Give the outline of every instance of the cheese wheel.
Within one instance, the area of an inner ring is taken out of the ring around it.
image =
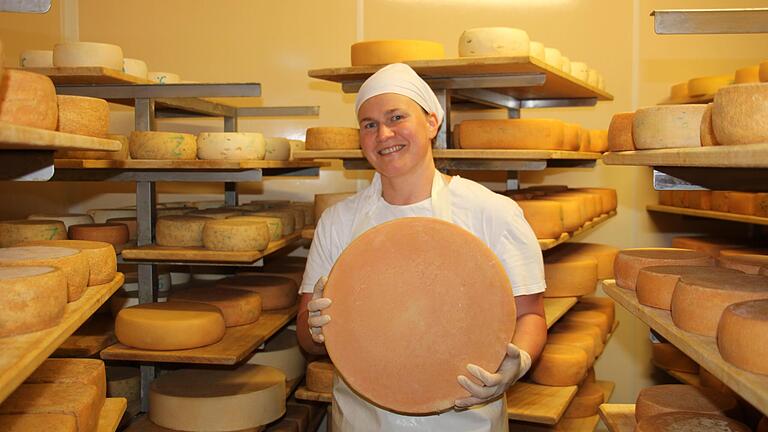
[[[765,268],[768,264],[768,255],[762,255],[744,254],[740,255],[722,256],[717,259],[717,265],[723,268],[737,270],[749,274],[761,274],[761,269]]]
[[[724,360],[742,369],[759,374],[768,375],[768,366],[765,361],[768,350],[768,300],[755,300],[732,304],[724,309],[717,328],[717,343],[719,351]]]
[[[615,320],[615,304],[613,300],[607,297],[587,296],[583,296],[579,300],[570,310],[577,311],[595,311],[604,314],[606,317],[610,328],[612,328]]]
[[[88,215],[84,214],[32,214],[27,217],[27,219],[32,220],[57,220],[62,222],[68,230],[69,226],[77,224],[86,224],[94,222],[92,218]]]
[[[290,151],[289,161],[290,160],[295,160],[296,158],[296,152],[306,150],[306,145],[304,141],[297,140],[293,140],[289,139]]]
[[[225,132],[205,132],[199,134],[197,138],[197,158],[204,160],[260,160],[264,159],[266,152],[266,143],[261,133]]]
[[[588,68],[588,72],[587,81],[588,84],[594,87],[597,87],[598,83],[598,74],[596,70],[592,68]]]
[[[53,50],[26,50],[21,52],[19,64],[21,68],[53,68]]]
[[[203,246],[203,233],[206,222],[210,221],[210,218],[199,216],[167,216],[158,218],[156,226],[156,243],[161,246],[175,246],[179,247],[198,246]]]
[[[197,149],[196,136],[190,134],[171,132],[155,132],[157,131],[145,132],[134,131],[130,133],[129,144],[130,155],[132,159],[169,160],[192,160],[196,159]]]
[[[108,104],[105,100],[96,98],[89,97],[62,95],[57,95],[58,111],[58,123],[57,130],[61,132],[80,135],[91,136],[101,138],[106,138],[109,126],[109,108]]]
[[[686,207],[690,208],[703,210],[707,210],[711,209],[711,191],[684,191],[684,201]]]
[[[282,223],[280,218],[263,216],[249,215],[242,216],[231,216],[227,218],[227,220],[236,221],[246,221],[256,223],[262,223],[266,224],[270,241],[276,241],[282,238]]]
[[[723,249],[719,252],[721,257],[731,256],[746,255],[768,255],[768,249],[764,248],[740,247],[732,249]]]
[[[578,124],[570,123],[564,123],[564,130],[563,147],[562,145],[563,150],[575,151],[579,151],[579,131],[580,127]]]
[[[124,58],[122,71],[127,74],[146,80],[148,77],[148,68],[146,62],[138,59],[128,58]]]
[[[734,84],[756,83],[760,82],[759,70],[760,72],[760,65],[755,65],[747,67],[738,69],[735,71],[735,75]]]
[[[671,314],[674,324],[683,330],[705,336],[716,337],[718,323],[724,310],[728,305],[743,301],[768,298],[768,278],[758,275],[736,274],[724,274],[720,272],[707,272],[694,275],[682,276],[675,288],[671,303]]]
[[[722,249],[734,249],[739,247],[737,242],[729,239],[706,236],[680,236],[672,238],[672,247],[677,248],[690,249],[700,251],[706,253],[714,258],[718,257]]]
[[[120,135],[107,134],[105,138],[115,141],[119,141],[121,145],[120,149],[116,151],[56,151],[54,156],[58,159],[72,159],[95,160],[125,160],[129,159],[129,149],[128,136]]]
[[[169,301],[195,302],[207,304],[217,307],[222,312],[226,327],[231,327],[249,324],[258,320],[262,309],[262,301],[260,295],[248,291],[222,288],[214,288],[207,286],[194,286],[181,290],[175,291],[169,296]]]
[[[21,70],[7,69],[0,79],[0,121],[25,126],[55,131],[58,119],[58,109],[55,90],[53,83],[47,76]]]
[[[296,231],[301,230],[304,226],[304,211],[298,208],[287,207],[285,208],[278,209],[278,211],[283,211],[289,213],[293,216],[294,220],[294,228]]]
[[[563,418],[582,418],[597,415],[601,404],[605,402],[605,395],[601,386],[594,383],[587,383],[580,386],[574,397],[563,415]]]
[[[127,404],[126,413],[133,416],[137,415],[140,411],[140,390],[141,386],[140,371],[139,367],[121,366],[110,366],[106,368],[107,382],[107,395],[112,398],[117,397],[127,398]]]
[[[727,191],[712,191],[710,199],[711,203],[711,210],[715,211],[724,212],[728,212],[728,198],[731,192]]]
[[[755,214],[753,215],[760,217],[768,217],[768,193],[756,193],[756,198],[755,196],[756,203]]]
[[[595,345],[594,339],[589,335],[582,333],[568,333],[563,332],[559,333],[547,334],[547,343],[550,344],[565,345],[577,347],[581,349],[585,352],[587,360],[587,367],[590,368],[592,367],[596,358]]]
[[[635,432],[689,432],[708,431],[731,432],[750,432],[749,427],[737,421],[724,416],[698,413],[684,412],[668,412],[656,415],[645,418],[637,423]]]
[[[288,139],[279,137],[265,137],[265,160],[285,161],[290,159],[290,144]]]
[[[601,332],[603,342],[607,341],[608,334],[612,331],[612,324],[609,320],[609,317],[604,313],[599,312],[592,310],[571,310],[559,319],[564,323],[576,323],[593,325],[598,327]]]
[[[708,103],[702,117],[700,128],[700,140],[702,146],[715,146],[719,145],[714,130],[712,120],[712,115],[713,103]]]
[[[563,197],[576,197],[582,200],[583,211],[588,221],[600,216],[602,209],[602,198],[597,194],[589,192],[570,190],[566,192],[560,192],[553,195]]]
[[[756,84],[739,84],[726,87],[716,93],[712,110],[712,125],[718,142],[723,145],[734,145],[760,143],[768,141],[768,134],[765,130],[763,120],[768,114],[768,109],[765,102],[768,97],[768,84],[758,83]]]
[[[563,230],[566,232],[572,232],[583,226],[584,220],[581,210],[582,210],[580,203],[577,200],[560,197],[555,197],[545,196],[541,198],[535,198],[535,200],[542,200],[552,202],[552,201],[557,202],[562,206],[562,218]]]
[[[0,221],[0,247],[7,247],[12,246],[29,241],[42,240],[67,239],[66,228],[63,222],[56,220],[22,220],[14,220]]]
[[[693,97],[709,95],[713,95],[720,89],[733,84],[734,78],[733,74],[728,75],[714,76],[695,78],[688,81],[688,94]]]
[[[240,275],[223,279],[217,282],[217,287],[237,289],[250,291],[259,294],[262,299],[262,309],[266,311],[288,308],[296,303],[298,292],[298,288],[295,281],[285,277],[256,275],[252,274]]]
[[[314,213],[315,219],[319,221],[323,213],[329,208],[339,202],[345,199],[354,195],[354,192],[344,192],[340,193],[315,194],[314,201]]]
[[[692,148],[701,146],[700,129],[703,114],[707,106],[703,104],[689,104],[685,105],[667,105],[641,108],[636,111],[633,121],[633,142],[637,150],[671,148]]]
[[[100,406],[106,396],[106,374],[104,362],[98,359],[88,359],[84,358],[80,359],[62,358],[48,358],[32,374],[27,377],[24,383],[31,384],[60,383],[76,383],[90,385],[96,387],[96,395],[101,401]]]
[[[315,223],[314,204],[313,202],[295,202],[291,204],[291,207],[300,209],[304,211],[305,218],[304,225],[312,225]]]
[[[565,243],[558,247],[557,252],[566,253],[574,255],[585,255],[594,257],[597,261],[597,277],[601,280],[614,278],[614,264],[615,258],[619,251],[619,249],[612,246],[593,243]]]
[[[737,401],[733,398],[710,389],[680,384],[670,384],[652,386],[641,389],[638,395],[635,407],[635,417],[638,422],[648,417],[658,414],[682,411],[696,413],[722,415],[738,417],[740,411]]]
[[[102,67],[109,68],[121,71],[123,67],[123,53],[121,48],[117,45],[92,42],[65,42],[54,45],[53,54],[53,65],[56,67]]]
[[[465,30],[460,36],[458,49],[460,57],[508,56],[509,57],[525,57],[529,56],[530,52],[529,46],[530,40],[526,31],[520,29],[507,27],[484,27]]]
[[[655,365],[664,369],[689,373],[698,374],[700,369],[698,364],[671,343],[660,342],[651,344],[652,360]]]
[[[103,395],[99,397],[97,388],[92,385],[76,383],[47,383],[45,384],[21,384],[0,406],[0,417],[10,414],[64,414],[74,418],[76,423],[78,432],[87,432],[96,430],[103,401]]]
[[[583,349],[574,346],[551,344],[547,343],[544,347],[537,362],[532,368],[530,379],[535,383],[548,386],[567,386],[576,385],[581,382],[586,375],[588,361],[587,355]]]
[[[306,376],[306,386],[311,391],[321,393],[332,393],[333,389],[333,380],[335,372],[335,368],[329,359],[325,359],[311,362],[307,365]]]
[[[757,194],[748,192],[738,192],[734,191],[729,193],[728,198],[728,211],[731,213],[749,215],[755,215],[758,205]]]
[[[564,254],[555,254],[547,256],[544,260],[544,269],[545,273],[546,289],[544,293],[544,298],[563,297],[570,297],[586,295],[595,291],[597,284],[597,261],[594,257],[586,255]]]
[[[641,269],[645,267],[666,265],[689,266],[712,266],[711,257],[701,252],[683,249],[667,248],[636,248],[622,250],[617,254],[614,266],[617,285],[623,288],[634,290],[638,274]]]
[[[0,316],[0,338],[32,332],[52,327],[59,323],[64,314],[67,301],[67,282],[65,274],[57,268],[47,266],[9,267],[0,266],[0,302],[3,306],[3,312]]]
[[[566,73],[570,73],[570,63],[571,63],[569,58],[565,56],[561,56],[561,64],[560,69]]]
[[[617,193],[615,189],[609,188],[578,188],[574,191],[580,192],[584,192],[599,195],[601,203],[601,214],[606,214],[617,209]]]
[[[441,43],[423,40],[374,40],[354,43],[351,47],[351,66],[376,65],[384,65],[394,63],[400,63],[415,60],[431,60],[444,58],[444,49]]]
[[[0,430],[7,432],[36,432],[40,431],[53,432],[78,432],[76,417],[63,414],[22,414],[12,415],[8,414],[6,415],[0,415]]]
[[[256,351],[246,362],[248,364],[256,364],[270,366],[279,369],[285,374],[288,381],[300,379],[304,375],[306,363],[298,342],[295,330],[285,329],[267,341],[263,350]]]
[[[280,418],[285,413],[285,375],[277,369],[266,366],[252,365],[244,365],[232,370],[200,369],[181,369],[161,375],[152,382],[149,394],[149,419],[158,426],[181,431],[233,431],[259,427]]]
[[[335,127],[313,127],[306,130],[306,141],[305,146],[307,150],[323,150],[346,149],[356,149],[360,148],[359,137],[359,131],[357,128]]]
[[[67,298],[69,302],[77,301],[82,295],[87,285],[89,278],[89,265],[85,255],[76,249],[60,247],[38,246],[14,247],[0,248],[0,266],[50,266],[60,268],[66,277],[67,281]]]
[[[202,303],[176,301],[172,302],[142,304],[123,309],[118,313],[115,322],[115,334],[119,342],[125,345],[139,349],[154,350],[179,350],[195,348],[212,344],[221,340],[225,332],[225,322],[220,310],[214,306]]]
[[[296,231],[295,226],[295,218],[293,213],[283,211],[275,210],[269,211],[263,211],[255,212],[251,215],[259,216],[279,218],[281,222],[282,228],[282,234],[285,236],[291,235]]]
[[[596,356],[598,356],[604,351],[604,344],[602,334],[602,332],[598,326],[590,324],[571,322],[558,321],[554,326],[549,329],[549,333],[578,333],[587,335],[592,338],[594,343]]]
[[[169,72],[149,71],[147,74],[147,79],[155,83],[160,84],[168,84],[181,83],[181,78],[178,74]]]
[[[672,191],[668,190],[661,190],[663,191],[658,191],[658,197],[659,204],[664,205],[669,205],[669,206],[673,205],[673,196]]]
[[[545,47],[544,58],[545,63],[557,69],[559,69],[562,62],[562,54],[558,49],[550,47]]]
[[[210,208],[208,209],[188,211],[185,215],[192,216],[204,217],[212,219],[225,219],[230,217],[242,215],[242,212],[235,208]]]
[[[125,225],[128,230],[128,241],[137,241],[137,232],[138,228],[137,219],[134,217],[121,217],[119,218],[111,218],[106,220],[106,224],[120,224]]]
[[[589,132],[586,128],[581,127],[579,131],[579,151],[583,151],[584,152],[588,151],[590,143],[589,144],[590,136]]]
[[[488,120],[466,120],[461,123],[460,136],[461,147],[467,149],[508,149],[555,150],[563,148],[564,136],[564,124],[561,120],[547,119],[490,119]]]
[[[588,78],[588,66],[583,62],[577,62],[571,61],[571,69],[570,73],[577,79],[586,82]]]
[[[70,239],[75,240],[84,240],[102,242],[110,243],[119,252],[122,248],[129,240],[129,232],[128,228],[125,224],[115,223],[103,223],[101,224],[95,224],[73,225],[68,229]]]
[[[211,266],[191,266],[192,280],[195,281],[207,281],[220,280],[234,275],[235,273],[233,269],[227,267]]]
[[[676,84],[670,87],[670,99],[675,100],[681,100],[689,98],[688,89],[688,81]]]
[[[136,218],[136,209],[89,209],[87,212],[93,220],[92,224],[93,223],[101,224],[107,222],[108,219],[116,218],[121,217],[127,217]]]
[[[613,152],[626,151],[630,151],[635,150],[632,134],[633,121],[635,112],[627,112],[625,113],[618,113],[613,116],[609,126],[607,138],[608,144],[608,149]]]
[[[523,213],[526,220],[531,227],[537,239],[558,239],[565,231],[563,220],[563,205],[557,201],[535,200],[522,200],[517,202]]]
[[[529,41],[529,53],[530,57],[543,61],[545,60],[545,47],[542,42],[533,41]]]
[[[269,243],[270,239],[269,229],[266,223],[248,220],[218,219],[209,221],[204,226],[202,235],[203,245],[206,249],[221,251],[261,251],[266,249]]]
[[[734,270],[712,267],[667,265],[644,267],[639,272],[637,277],[635,290],[637,295],[638,302],[646,306],[667,310],[671,309],[672,297],[676,286],[681,276],[688,275],[695,275],[703,272],[712,273],[720,273],[726,276],[729,275],[740,274]]]
[[[115,249],[111,244],[99,241],[73,240],[44,240],[38,241],[26,242],[19,246],[49,246],[70,248],[80,250],[88,261],[89,269],[89,275],[88,286],[93,286],[108,283],[115,279],[117,264]]]

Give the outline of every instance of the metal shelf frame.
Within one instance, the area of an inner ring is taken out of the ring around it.
[[[732,9],[700,9],[678,10],[654,10],[651,14],[654,18],[654,29],[657,34],[730,34],[763,33],[768,32],[768,8],[736,8]]]

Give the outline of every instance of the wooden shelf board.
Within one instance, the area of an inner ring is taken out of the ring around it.
[[[147,414],[142,414],[134,419],[130,424],[127,429],[124,430],[124,432],[176,432],[169,429],[158,426],[151,422]],[[248,429],[247,432],[260,432],[265,430],[267,426],[261,426],[254,429]]]
[[[263,251],[214,251],[199,247],[167,247],[155,245],[131,248],[127,248],[122,251],[123,260],[138,261],[167,262],[204,262],[227,263],[250,264],[293,243],[301,237],[301,232],[296,232],[279,240],[270,242],[269,246]]]
[[[154,82],[131,75],[125,73],[119,70],[103,67],[50,67],[24,68],[24,70],[45,75],[51,78],[54,84],[153,84]]]
[[[186,350],[157,351],[132,348],[119,343],[111,346],[102,351],[100,355],[103,360],[122,360],[156,362],[232,365],[238,363],[270,337],[292,320],[296,316],[298,305],[286,309],[263,312],[258,321],[251,324],[228,328],[222,340],[214,344],[198,348]]]
[[[96,431],[97,432],[115,432],[120,423],[120,422],[127,407],[127,399],[119,397],[117,398],[106,398],[103,406],[101,410]]]
[[[605,403],[600,406],[599,415],[603,422],[610,432],[634,432],[636,427],[635,412],[635,404],[613,404]]]
[[[622,289],[617,286],[614,280],[605,280],[602,285],[606,294],[615,300],[630,312],[652,328],[701,366],[706,369],[750,403],[762,412],[768,412],[768,376],[751,373],[736,367],[723,360],[718,350],[715,338],[698,335],[684,331],[676,327],[672,321],[669,311],[647,307],[639,304],[634,291]]]
[[[768,217],[760,217],[708,210],[703,210],[679,207],[657,204],[650,204],[645,207],[649,211],[705,218],[738,222],[761,225],[768,225]]]
[[[24,126],[4,122],[0,122],[0,150],[83,150],[116,151],[120,149],[121,145],[120,141],[72,134]]]
[[[309,390],[306,386],[301,386],[296,389],[294,394],[297,399],[311,401],[316,401],[329,403],[332,402],[332,393],[325,393],[317,392]]]
[[[459,149],[433,149],[433,155],[434,159],[469,159],[492,160],[572,160],[596,160],[601,158],[601,153],[554,150],[481,150]],[[360,160],[365,159],[361,150],[306,150],[294,152],[294,159],[327,159]]]
[[[713,102],[714,98],[714,93],[709,95],[705,95],[693,97],[688,97],[680,99],[673,99],[669,97],[661,101],[658,105],[667,105],[690,104],[705,104]]]
[[[558,422],[577,391],[577,386],[555,387],[546,386],[525,382],[517,382],[507,392],[508,416],[509,420],[515,420],[553,425]]]
[[[573,241],[581,237],[617,214],[615,210],[609,213],[601,215],[591,221],[587,222],[581,227],[572,233],[563,233],[559,239],[540,239],[538,240],[541,250],[548,250],[566,242]]]
[[[77,358],[90,357],[97,354],[104,349],[116,342],[114,331],[114,319],[111,315],[105,314],[95,314],[90,318],[57,348],[52,355],[52,357],[68,358]]]
[[[329,166],[330,162],[301,160],[281,161],[251,160],[232,161],[220,160],[138,160],[131,159],[127,160],[93,160],[71,159],[55,159],[55,169],[106,169],[131,170],[233,170],[231,171],[258,169],[283,169],[321,167]]]
[[[118,273],[111,283],[89,287],[80,299],[67,305],[64,316],[58,325],[48,329],[22,335],[0,338],[0,403],[20,384],[67,338],[76,330],[123,284],[124,278],[123,273]]]
[[[675,167],[751,168],[768,168],[768,143],[727,146],[714,146],[690,148],[643,150],[605,153],[602,158],[603,162],[608,165],[670,166]]]
[[[547,328],[551,328],[555,323],[577,303],[578,297],[545,298],[543,300]]]

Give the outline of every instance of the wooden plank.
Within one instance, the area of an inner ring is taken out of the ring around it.
[[[737,368],[723,360],[718,350],[715,338],[698,335],[684,331],[676,327],[672,321],[669,311],[647,307],[639,304],[634,291],[622,289],[617,286],[614,280],[607,280],[602,282],[605,293],[664,337],[700,365],[715,376],[763,413],[768,411],[768,376],[756,374]]]
[[[155,245],[127,248],[122,251],[123,260],[160,262],[164,261],[173,262],[205,262],[250,264],[264,257],[292,244],[301,237],[301,232],[296,232],[279,240],[270,242],[268,247],[263,251],[214,251],[199,247],[167,247]]]
[[[601,158],[601,153],[554,150],[494,150],[490,149],[480,150],[458,149],[433,149],[433,155],[434,159],[470,159],[493,160],[550,160],[554,159],[575,160],[596,160]],[[350,159],[355,160],[364,158],[361,150],[306,150],[294,152],[294,159]]]
[[[508,416],[510,420],[516,420],[553,425],[558,422],[577,391],[577,386],[555,387],[544,386],[526,382],[517,382],[507,392]]]
[[[137,417],[133,420],[128,428],[123,431],[125,432],[176,432],[165,428],[163,428],[152,423],[147,414]],[[262,426],[255,428],[246,430],[249,432],[261,432],[265,430],[267,426]]]
[[[608,403],[600,405],[600,417],[610,432],[634,432],[636,427],[635,412],[635,404],[606,404]]]
[[[114,320],[112,316],[107,314],[95,314],[89,319],[58,347],[51,357],[77,358],[88,357],[98,354],[102,350],[117,342],[114,332]]]
[[[39,366],[45,359],[112,295],[123,283],[124,279],[123,273],[118,273],[111,283],[89,287],[80,299],[67,305],[64,316],[58,325],[48,329],[17,336],[0,338],[0,403]]]
[[[664,205],[656,204],[650,204],[645,207],[649,211],[689,216],[746,223],[760,225],[768,225],[768,217],[761,217],[708,210],[702,210]]]
[[[586,234],[612,217],[616,216],[617,212],[615,209],[609,213],[601,215],[591,221],[586,222],[583,226],[579,228],[572,233],[563,233],[559,239],[540,239],[538,240],[541,250],[548,250],[567,242],[575,240],[582,237]]]
[[[97,67],[67,67],[33,68],[24,68],[24,70],[41,74],[46,75],[56,84],[153,84],[154,82],[131,75],[125,73],[119,70],[103,67]]]
[[[108,169],[131,170],[239,170],[262,169],[280,169],[321,167],[330,166],[329,162],[300,160],[284,161],[249,160],[236,161],[218,160],[98,160],[65,159],[55,159],[55,169]]]
[[[325,393],[315,392],[308,389],[304,386],[299,386],[296,390],[294,394],[297,399],[311,401],[316,401],[329,403],[332,402],[332,393]]]
[[[294,318],[297,312],[298,306],[294,306],[285,309],[263,312],[258,321],[247,325],[227,328],[222,340],[214,344],[194,349],[162,351],[144,350],[134,348],[118,343],[102,351],[100,355],[103,360],[122,360],[156,362],[232,365],[238,363]]]
[[[547,326],[548,329],[553,325],[573,306],[577,303],[579,297],[564,297],[560,298],[543,298],[545,315]]]
[[[668,166],[679,167],[762,168],[768,168],[768,143],[727,146],[714,146],[691,148],[643,150],[620,152],[609,152],[604,154],[602,159],[605,164],[610,165]]]
[[[118,397],[119,398],[106,398],[103,406],[101,410],[96,430],[96,432],[116,432],[127,406],[127,399]]]
[[[0,150],[86,150],[115,151],[120,150],[122,144],[118,141],[114,140],[72,134],[0,122]]]
[[[577,432],[590,432],[594,431],[600,419],[599,415],[580,418],[562,418],[554,425],[538,424],[530,422],[510,421],[509,426],[511,431],[542,432],[560,431]],[[608,400],[611,396],[615,387],[614,382],[604,381],[598,381],[595,383],[603,388],[605,400]]]
[[[701,387],[700,377],[699,374],[695,374],[687,372],[678,371],[666,369],[660,367],[654,363],[655,366],[663,370],[668,374],[684,384],[692,385],[697,387]]]

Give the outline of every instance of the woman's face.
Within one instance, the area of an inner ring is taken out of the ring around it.
[[[427,162],[432,159],[431,142],[439,130],[435,113],[428,114],[413,100],[405,96],[392,93],[385,93],[370,98],[363,103],[358,112],[361,148],[366,158],[376,171],[386,177],[394,177],[411,173],[419,168],[430,167]]]

